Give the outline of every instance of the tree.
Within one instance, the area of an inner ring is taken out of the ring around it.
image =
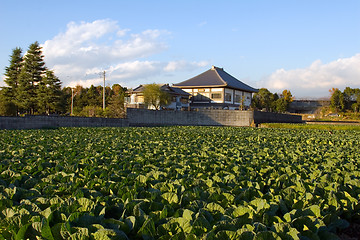
[[[81,112],[84,107],[87,106],[87,103],[85,99],[84,100],[84,96],[86,96],[87,91],[88,90],[79,85],[78,85],[72,90],[71,90],[72,92],[70,96],[72,95],[73,109],[73,114],[76,115]],[[70,101],[70,107],[71,105],[71,99]]]
[[[26,71],[22,70],[19,76],[19,82],[17,90],[17,93],[15,97],[15,101],[17,106],[20,113],[33,113],[35,102],[35,86],[29,81],[27,80],[30,78],[30,74]]]
[[[21,71],[19,75],[18,89],[16,97],[16,103],[20,108],[24,112],[31,113],[31,114],[35,113],[37,105],[36,102],[37,99],[36,94],[36,90],[40,81],[42,81],[42,76],[46,69],[45,64],[42,53],[41,48],[37,41],[29,46],[28,52],[26,53]]]
[[[144,98],[144,102],[149,106],[153,107],[157,110],[158,110],[163,106],[167,106],[170,102],[170,97],[168,93],[162,90],[160,85],[154,83],[152,84],[148,84],[144,86],[144,93],[143,91]]]
[[[123,92],[118,92],[118,93],[113,95],[110,100],[110,102],[106,110],[107,111],[106,116],[114,118],[121,118],[125,117],[125,112],[124,101],[125,93]]]
[[[15,116],[16,114],[17,113],[15,104],[6,97],[3,92],[4,92],[4,90],[3,88],[0,92],[0,116]]]
[[[82,109],[82,110],[79,114],[79,116],[88,117],[103,117],[104,113],[102,107],[96,106],[87,106]]]
[[[343,94],[339,89],[335,88],[334,88],[329,91],[332,93],[330,100],[330,108],[334,111],[344,111],[345,107],[344,95]]]
[[[106,109],[106,114],[104,114],[108,117],[117,118],[121,118],[125,117],[126,113],[125,114],[124,100],[125,96],[126,88],[122,88],[119,84],[114,84],[112,87],[111,92],[111,96],[108,107]]]
[[[260,90],[259,88],[259,92],[255,93],[253,97],[252,104],[254,108],[259,109],[266,109],[266,111],[271,111],[271,110],[273,106],[274,96],[269,90],[265,88],[261,88]]]
[[[293,99],[291,92],[288,90],[284,90],[280,96],[276,101],[275,99],[275,104],[276,112],[286,112],[289,108],[290,103],[294,100]]]
[[[13,54],[9,57],[11,57],[10,62],[10,66],[5,68],[5,77],[4,82],[8,85],[7,89],[10,90],[6,93],[9,93],[9,97],[14,97],[16,93],[16,89],[18,84],[20,72],[21,72],[23,59],[22,54],[22,49],[20,48],[17,48],[13,49]]]
[[[89,106],[102,106],[102,87],[100,86],[95,87],[94,85],[91,85],[87,92],[86,96],[88,104],[87,102],[88,107]]]
[[[62,99],[61,98],[62,94],[61,89],[61,81],[55,76],[53,71],[47,70],[41,81],[39,83],[37,89],[37,98],[38,112],[41,114],[48,114],[58,112],[60,111]]]
[[[14,48],[11,56],[10,63],[9,67],[5,67],[5,77],[4,82],[6,83],[7,87],[3,87],[2,96],[3,94],[2,100],[4,103],[4,105],[6,101],[7,110],[9,107],[16,108],[10,111],[16,115],[17,111],[15,103],[15,98],[17,93],[17,89],[19,81],[19,77],[22,67],[23,58],[22,55],[22,49],[20,48]]]
[[[355,89],[355,94],[354,99],[355,97],[356,102],[352,104],[352,108],[354,112],[358,112],[360,108],[360,89],[358,88]]]

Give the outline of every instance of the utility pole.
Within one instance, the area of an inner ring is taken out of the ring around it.
[[[71,96],[71,111],[70,115],[73,116],[74,102],[74,98],[77,94],[78,93],[77,90],[74,94],[74,89],[77,89],[72,87],[71,88],[72,93],[71,91],[72,95]]]
[[[103,83],[104,81],[103,88],[103,110],[105,110],[105,75],[106,73],[104,69],[103,74]]]
[[[73,110],[74,96],[74,90],[71,86],[72,95],[71,96],[71,114],[69,115],[73,116]]]

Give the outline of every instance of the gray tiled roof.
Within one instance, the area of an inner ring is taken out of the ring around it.
[[[160,85],[162,84],[158,85],[160,86],[162,90],[174,95],[181,95],[186,96],[190,95],[190,94],[182,90],[181,88],[170,86],[167,84]],[[144,91],[145,85],[141,85],[135,88],[130,92],[134,93],[142,93]]]
[[[235,89],[240,90],[251,92],[258,92],[258,89],[253,88],[235,78],[226,72],[222,68],[214,67],[192,78],[174,85],[176,87],[182,88],[205,87],[227,87]]]

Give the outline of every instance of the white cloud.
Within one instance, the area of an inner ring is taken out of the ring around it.
[[[157,75],[161,73],[164,63],[157,62],[153,61],[140,61],[136,60],[136,61],[120,63],[115,65],[110,66],[105,72],[107,86],[109,82],[115,83],[119,83],[125,86],[133,86],[132,82],[139,79],[145,80],[149,78]],[[68,82],[68,86],[75,87],[73,86],[80,85],[86,87],[93,85],[103,85],[103,76],[102,74],[104,70],[97,67],[86,69],[85,73],[79,78],[75,80]],[[74,68],[70,70],[72,76],[80,75],[84,69],[80,68]],[[69,68],[72,66],[66,66],[63,68]]]
[[[197,62],[189,62],[182,60],[178,61],[170,61],[164,68],[165,71],[169,72],[181,70],[187,70],[191,71],[200,67],[204,67],[209,64],[209,63],[205,61]]]
[[[203,21],[198,24],[199,27],[203,27],[203,26],[207,25],[207,21]]]
[[[273,92],[278,92],[288,88],[295,97],[301,98],[302,97],[325,97],[329,96],[328,90],[334,87],[342,90],[346,87],[356,88],[360,86],[360,54],[357,54],[352,57],[339,59],[335,61],[325,64],[318,60],[313,62],[309,67],[302,69],[287,70],[281,69],[278,70],[262,81],[258,83],[258,87],[264,87]]]
[[[108,65],[116,61],[122,61],[132,59],[139,57],[145,57],[155,53],[160,52],[166,49],[166,44],[160,40],[161,36],[167,32],[158,30],[147,30],[138,34],[131,34],[127,36],[129,29],[120,29],[116,22],[111,20],[98,20],[90,23],[84,22],[78,23],[72,22],[67,25],[67,29],[65,33],[60,33],[52,39],[47,41],[43,45],[43,51],[48,65],[65,64],[63,63],[75,62],[85,67],[91,67],[97,65]]]
[[[131,29],[122,29],[116,21],[105,19],[92,22],[69,23],[65,32],[59,34],[52,39],[48,40],[42,45],[47,67],[54,70],[56,75],[62,80],[64,86],[74,86],[79,84],[85,87],[102,84],[102,79],[99,74],[106,69],[106,80],[108,84],[120,83],[125,86],[134,85],[134,81],[142,81],[152,77],[170,72],[187,69],[191,69],[204,66],[204,62],[194,62],[188,63],[185,61],[163,62],[146,60],[146,58],[167,49],[167,45],[163,40],[170,32],[156,29],[149,29],[139,33],[131,33]]]

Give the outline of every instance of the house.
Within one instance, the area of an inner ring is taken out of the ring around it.
[[[161,84],[163,85],[159,85],[163,91],[168,93],[170,97],[170,101],[169,105],[165,106],[162,106],[163,108],[168,109],[179,110],[183,108],[189,108],[189,99],[191,95],[188,93],[179,88],[170,86],[167,84]],[[144,85],[140,85],[132,90],[127,91],[127,92],[129,96],[127,99],[126,104],[127,102],[127,107],[132,108],[151,108],[151,106],[146,106],[144,99],[144,95],[143,94],[145,86]]]
[[[191,95],[190,106],[193,108],[203,108],[238,109],[248,109],[251,104],[252,94],[259,91],[257,89],[253,88],[240,81],[226,72],[225,72],[223,68],[212,66],[212,68],[192,78],[174,85],[172,86],[180,88]]]

